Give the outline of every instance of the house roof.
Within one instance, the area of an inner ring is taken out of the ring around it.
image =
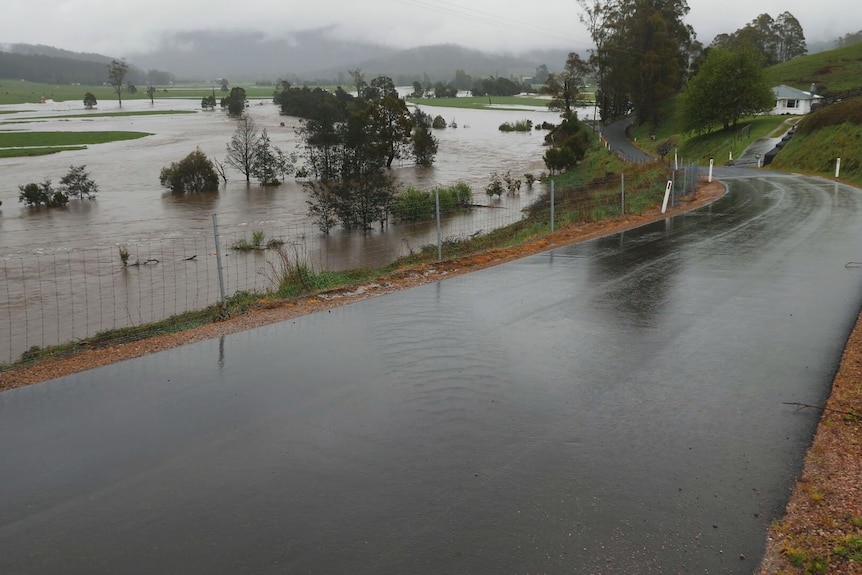
[[[793,88],[786,85],[781,85],[773,88],[772,89],[775,95],[776,99],[781,100],[787,99],[792,100],[811,100],[821,98],[821,96],[813,95],[809,92],[804,91]]]

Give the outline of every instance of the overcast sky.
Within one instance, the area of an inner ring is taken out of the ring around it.
[[[441,43],[455,43],[487,51],[520,52],[534,48],[559,48],[582,51],[591,45],[580,19],[576,0],[471,0],[467,2],[451,0],[23,0],[3,0],[0,21],[0,43],[24,42],[119,57],[148,50],[158,44],[161,33],[194,30],[259,30],[270,35],[283,35],[292,31],[332,26],[339,37],[377,42],[398,48]],[[808,41],[827,40],[862,29],[862,13],[857,0],[689,0],[691,11],[686,21],[694,27],[699,39],[707,45],[717,33],[732,32],[765,12],[774,17],[787,10],[800,21]]]

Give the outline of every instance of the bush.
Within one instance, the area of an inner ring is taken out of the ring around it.
[[[533,124],[531,120],[525,119],[526,120],[521,120],[514,123],[505,122],[499,126],[499,130],[505,132],[511,132],[515,131],[520,132],[528,132],[532,130]]]
[[[52,187],[50,179],[46,179],[42,184],[30,183],[25,185],[19,186],[19,202],[23,202],[29,206],[36,207],[43,205],[50,207],[60,207],[65,206],[68,202],[68,196],[60,190],[56,190]]]
[[[447,127],[447,123],[445,119],[441,115],[437,115],[433,120],[432,124],[432,128],[437,129],[444,129]]]
[[[217,190],[219,183],[218,176],[212,162],[198,148],[178,163],[172,163],[170,167],[163,168],[160,174],[160,184],[175,193],[197,193]]]
[[[97,100],[95,96],[91,92],[87,92],[84,97],[83,102],[87,109],[91,109],[97,105]]]
[[[452,186],[446,187],[438,186],[429,191],[420,190],[410,187],[396,196],[391,209],[394,216],[401,221],[426,221],[435,218],[436,202],[435,193],[439,196],[439,200],[441,213],[451,213],[458,209],[468,208],[472,206],[473,196],[472,191],[468,184],[460,182]]]

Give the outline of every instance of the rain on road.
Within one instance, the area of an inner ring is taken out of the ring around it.
[[[781,402],[821,403],[827,396],[840,354],[862,304],[862,271],[844,265],[862,259],[862,204],[859,190],[819,179],[782,176],[733,178],[727,171],[728,195],[713,205],[669,220],[414,289],[0,394],[0,573],[231,572],[280,573],[751,573],[762,554],[766,527],[782,510],[819,417]]]

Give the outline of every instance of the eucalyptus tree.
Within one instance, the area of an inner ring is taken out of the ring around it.
[[[789,12],[784,12],[775,19],[775,30],[777,38],[777,58],[779,62],[785,62],[797,57],[807,54],[807,45],[803,29],[798,20]]]
[[[582,19],[590,31],[595,45],[591,61],[598,71],[600,104],[603,118],[612,119],[634,111],[638,124],[649,123],[656,125],[664,112],[665,106],[672,96],[680,90],[686,78],[691,48],[695,35],[693,28],[683,22],[690,9],[685,0],[578,0],[584,12]]]
[[[547,104],[548,110],[560,112],[564,118],[574,118],[574,109],[580,88],[589,70],[588,64],[576,53],[572,52],[568,56],[564,70],[559,73],[548,73],[542,92],[551,95],[551,101]]]
[[[113,89],[118,96],[119,106],[122,107],[122,93],[126,88],[124,81],[126,75],[128,71],[128,64],[123,60],[118,60],[114,59],[108,67],[108,80]]]

